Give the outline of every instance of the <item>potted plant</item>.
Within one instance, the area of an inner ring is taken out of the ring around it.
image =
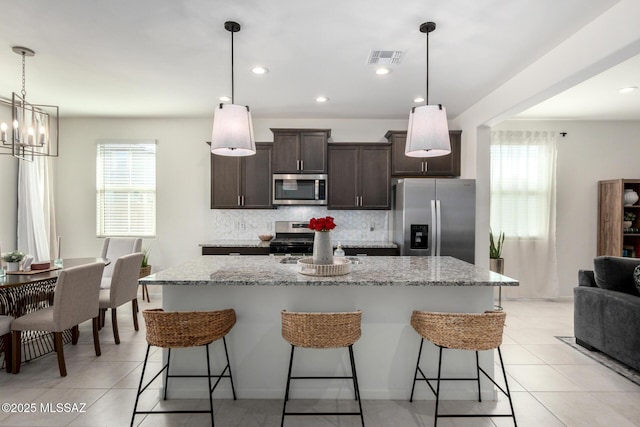
[[[633,212],[627,211],[624,214],[623,228],[626,229],[631,228],[634,220],[636,219],[636,215]]]
[[[504,260],[501,256],[503,241],[504,243],[505,236],[504,232],[500,233],[497,239],[494,239],[492,231],[490,231],[490,270],[499,274],[503,274],[504,270]]]
[[[17,250],[10,252],[8,252],[2,255],[2,259],[7,265],[7,272],[14,272],[19,270],[19,264],[23,259],[25,255],[23,252]]]
[[[149,261],[150,248],[142,248],[143,257],[141,263],[141,265],[139,277],[142,278],[150,275],[151,271],[151,265],[148,263]],[[146,284],[142,284],[142,300],[147,300],[147,302],[150,302],[149,292]]]

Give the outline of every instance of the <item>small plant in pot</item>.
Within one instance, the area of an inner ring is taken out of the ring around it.
[[[624,213],[623,228],[626,229],[631,228],[633,224],[633,222],[636,218],[636,214],[628,211]]]
[[[143,257],[141,263],[141,265],[139,277],[142,278],[147,276],[151,274],[151,265],[149,265],[149,260],[150,248],[142,248]],[[149,292],[146,284],[142,284],[142,300],[147,300],[147,302],[150,302]]]
[[[496,240],[491,230],[490,233],[490,270],[503,275],[504,267],[504,261],[501,255],[503,244],[505,237],[504,232],[500,233]]]
[[[17,271],[19,270],[19,263],[24,259],[25,255],[23,252],[17,250],[5,253],[2,255],[2,260],[6,263],[8,272]]]

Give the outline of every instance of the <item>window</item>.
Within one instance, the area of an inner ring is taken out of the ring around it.
[[[491,226],[494,232],[498,233],[502,231],[509,237],[522,238],[542,238],[548,235],[551,219],[555,214],[555,185],[554,180],[556,155],[555,134],[548,132],[521,132],[500,131],[492,133],[491,150]]]
[[[156,144],[154,140],[136,141],[98,141],[96,166],[97,237],[118,236],[154,237],[156,225],[156,179],[155,175],[156,151]]]

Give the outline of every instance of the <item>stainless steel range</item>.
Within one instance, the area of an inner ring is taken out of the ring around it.
[[[309,222],[295,221],[275,221],[275,237],[270,243],[269,247],[272,254],[313,254],[313,248],[314,232],[308,228]]]

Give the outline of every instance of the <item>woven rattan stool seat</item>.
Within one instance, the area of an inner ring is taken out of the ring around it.
[[[361,335],[361,311],[332,313],[312,313],[290,312],[284,310],[281,312],[282,318],[282,335],[291,345],[308,348],[332,348],[347,347],[357,341]]]
[[[436,312],[414,311],[411,318],[411,326],[425,339],[445,348],[471,350],[486,350],[498,348],[502,342],[502,336],[506,315],[505,311],[491,311],[483,313],[442,313]]]
[[[212,311],[170,312],[165,312],[161,309],[143,310],[143,315],[146,326],[147,342],[151,345],[166,348],[180,348],[198,346],[210,343],[225,336],[232,328],[236,321],[235,311],[231,309]]]

